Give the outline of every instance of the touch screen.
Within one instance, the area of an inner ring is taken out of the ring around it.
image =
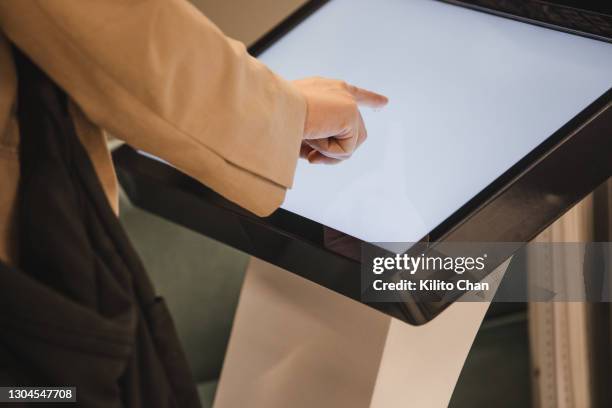
[[[363,240],[374,242],[414,242],[423,237],[612,86],[612,45],[431,0],[332,0],[288,33],[259,56],[262,61],[289,80],[315,75],[336,78],[388,95],[391,103],[381,111],[362,110],[370,137],[350,160],[334,166],[311,165],[300,160],[293,188],[288,192],[283,208]]]

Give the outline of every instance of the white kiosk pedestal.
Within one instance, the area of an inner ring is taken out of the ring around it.
[[[253,408],[345,408],[446,407],[474,338],[489,305],[486,301],[455,303],[433,320],[422,326],[411,326],[265,262],[252,258],[243,288],[215,402],[214,408],[248,407]],[[507,263],[498,268],[488,279],[493,288],[506,270]]]

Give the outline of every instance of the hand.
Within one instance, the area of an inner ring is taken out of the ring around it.
[[[388,100],[385,96],[336,80],[315,77],[294,81],[292,82],[304,96],[307,103],[307,113],[300,156],[307,159],[311,163],[323,163],[332,164],[349,158],[357,147],[361,145],[367,137],[367,131],[358,107],[363,106],[378,108],[385,106]]]

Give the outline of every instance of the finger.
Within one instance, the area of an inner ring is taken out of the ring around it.
[[[305,140],[306,143],[315,150],[328,157],[338,159],[346,159],[350,157],[355,148],[357,135],[353,130],[350,138],[339,139],[334,137],[323,139],[319,139]]]
[[[313,150],[308,156],[307,158],[310,164],[336,164],[342,161],[339,159],[329,157],[324,155],[320,152]]]
[[[300,148],[300,152],[299,157],[302,158],[306,159],[310,153],[314,150],[312,147],[305,143],[302,143],[301,147]]]
[[[359,123],[360,123],[358,131],[358,136],[355,148],[356,150],[367,138],[367,130],[362,116],[359,113]]]
[[[359,105],[374,108],[380,108],[385,106],[388,102],[388,98],[385,96],[371,91],[348,84],[347,86],[349,91],[355,99]]]

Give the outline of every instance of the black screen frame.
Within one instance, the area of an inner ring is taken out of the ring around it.
[[[600,97],[430,232],[421,242],[469,241],[486,242],[528,242],[609,177],[612,170],[612,161],[606,162],[606,152],[612,152],[612,136],[607,139],[601,133],[612,132],[612,88]],[[361,301],[360,263],[357,258],[329,249],[325,236],[328,227],[280,208],[268,218],[256,217],[169,166],[141,155],[126,146],[115,152],[114,157],[120,181],[134,204],[297,274],[357,301]],[[249,52],[256,57],[328,2],[330,0],[313,0],[306,3],[250,47]],[[373,303],[368,305],[411,324],[423,324],[433,319],[453,302],[442,304],[419,304],[419,312],[409,311],[400,303]],[[612,38],[602,38],[601,33],[577,32],[576,28],[535,20],[527,7],[525,15],[514,15],[514,19],[612,43]],[[500,8],[484,8],[479,1],[442,0],[447,3],[507,17],[508,11],[502,8],[508,1],[484,1],[490,5],[500,4]],[[505,223],[504,218],[516,213],[517,200],[526,199],[530,208],[517,206],[525,211],[538,213],[520,223],[500,228],[491,228],[492,223]],[[554,180],[567,163],[572,163],[571,173],[566,173],[566,182],[561,185]],[[159,200],[160,196],[171,195],[175,200]],[[358,246],[361,240],[346,236]],[[541,1],[532,1],[535,5],[541,5]],[[585,154],[576,156],[576,150]]]

